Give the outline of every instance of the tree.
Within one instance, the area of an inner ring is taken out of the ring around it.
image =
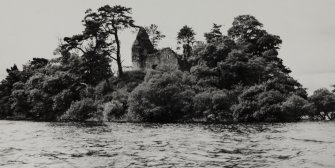
[[[62,45],[62,49],[65,51],[70,51],[74,50],[74,52],[81,52],[81,59],[82,61],[79,67],[71,67],[74,68],[78,68],[77,72],[81,75],[81,82],[86,82],[84,83],[95,85],[104,79],[107,80],[111,75],[112,77],[112,72],[110,66],[110,58],[108,54],[108,50],[111,50],[104,40],[108,38],[99,36],[90,37],[92,34],[85,34],[88,32],[84,32],[83,35],[76,35],[69,37],[64,38],[65,44]],[[65,53],[67,52],[62,52]]]
[[[223,62],[218,63],[219,70],[221,74],[223,84],[228,88],[238,83],[245,85],[251,86],[255,84],[259,84],[265,81],[274,79],[277,77],[282,78],[282,76],[289,76],[290,69],[283,65],[283,61],[278,56],[278,50],[281,43],[282,42],[279,36],[269,34],[269,33],[262,28],[263,24],[258,21],[255,17],[248,15],[242,15],[235,18],[232,27],[228,31],[228,38],[233,40],[235,43],[234,47]]]
[[[114,37],[114,41],[116,45],[116,58],[115,60],[117,61],[119,77],[123,75],[122,65],[121,54],[121,46],[119,36],[119,31],[129,27],[131,26],[135,27],[133,23],[134,23],[134,21],[131,16],[128,15],[131,13],[131,8],[129,8],[118,5],[111,7],[108,5],[106,5],[98,9],[98,13],[96,14],[102,18],[103,24],[101,25],[103,30],[104,30],[108,33],[112,34]],[[88,16],[93,15],[94,17],[95,13],[88,13]]]
[[[222,36],[219,38],[217,38],[210,43],[202,44],[198,45],[200,44],[195,45],[191,56],[188,60],[193,64],[191,65],[197,65],[202,64],[206,65],[211,68],[217,67],[218,63],[225,61],[229,54],[235,47],[235,43],[233,40],[226,36]]]
[[[9,87],[10,86],[11,86],[16,82],[20,81],[21,77],[21,74],[19,70],[16,65],[15,63],[13,66],[14,67],[9,68],[11,69],[6,69],[6,70],[8,74],[6,78],[5,79]]]
[[[165,34],[164,36],[158,29],[158,26],[154,24],[149,25],[151,26],[145,27],[145,28],[149,36],[150,40],[155,48],[156,48],[158,44],[158,40],[159,41],[164,38],[165,38]]]
[[[131,8],[129,8],[118,5],[112,7],[108,5],[104,5],[106,6],[100,7],[95,13],[90,9],[87,10],[83,21],[84,23],[85,29],[82,34],[74,36],[70,38],[64,38],[65,44],[61,45],[63,50],[68,51],[74,49],[79,50],[86,57],[87,61],[92,61],[98,57],[102,57],[100,61],[95,61],[100,65],[111,59],[117,62],[119,76],[123,76],[121,53],[121,45],[119,37],[119,32],[124,29],[130,27],[135,27],[133,18],[129,15],[131,12]],[[106,72],[110,73],[110,70],[106,69],[96,73]],[[107,68],[107,64],[103,65]],[[105,76],[109,76],[106,73]]]
[[[232,25],[233,25],[228,31],[228,35],[232,37],[237,40],[251,41],[256,40],[264,33],[266,32],[260,28],[264,27],[263,26],[263,24],[258,21],[254,16],[248,15],[242,15],[235,17],[233,22]]]
[[[273,64],[272,68],[277,68],[276,72],[280,72],[286,74],[292,72],[288,68],[283,65],[282,60],[278,56],[278,51],[279,47],[282,42],[279,36],[269,34],[267,31],[262,28],[263,24],[258,21],[255,17],[248,15],[242,15],[235,18],[233,22],[233,26],[228,30],[228,36],[232,38],[236,43],[239,48],[239,50],[252,56],[260,57],[264,58],[266,62]]]
[[[222,33],[220,29],[221,29],[222,25],[220,25],[213,23],[213,27],[209,33],[205,33],[204,35],[206,39],[207,43],[211,43],[216,41],[220,38],[223,37]]]
[[[5,79],[1,81],[0,86],[0,118],[6,117],[12,114],[11,105],[12,101],[11,97],[12,91],[13,88],[15,83],[20,82],[22,78],[22,71],[19,71],[19,70],[15,64],[13,66],[8,69],[6,69],[7,73],[8,73]]]
[[[195,34],[194,30],[186,25],[180,29],[177,36],[178,44],[182,44],[183,45],[183,49],[184,57],[188,58],[189,57],[190,57],[192,49],[192,46],[195,41]]]
[[[326,120],[327,118],[330,120],[334,120],[335,118],[335,95],[328,90],[328,89],[323,88],[315,91],[314,92],[309,98],[310,102],[311,102],[315,105],[316,111],[317,112],[313,115],[319,116],[322,119]],[[313,117],[315,116],[310,116]]]
[[[29,65],[31,69],[37,69],[45,67],[48,63],[49,61],[47,59],[43,58],[33,58],[32,62],[31,60],[29,64]]]

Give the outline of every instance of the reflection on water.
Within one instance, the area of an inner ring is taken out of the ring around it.
[[[0,121],[0,167],[95,167],[226,167],[242,168],[257,167],[308,167],[312,168],[319,167],[335,167],[335,122],[310,122],[279,124],[253,124],[223,125],[179,124],[147,124],[111,123],[105,126],[86,126],[78,124],[60,123],[48,123],[17,121]]]

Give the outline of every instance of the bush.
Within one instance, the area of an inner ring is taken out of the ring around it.
[[[53,75],[46,76],[44,81],[43,81],[42,85],[44,92],[52,94],[56,94],[67,88],[75,83],[75,80],[77,80],[73,75],[68,73],[69,72],[65,72],[59,71],[61,72],[58,72]]]
[[[316,111],[314,113],[310,113],[310,117],[315,119],[318,118],[323,120],[327,120],[327,119],[331,120],[335,120],[335,94],[331,92],[327,89],[323,88],[324,89],[319,89],[314,92],[309,98],[310,102],[311,102],[314,104],[315,108]]]
[[[263,83],[265,84],[256,85],[245,89],[239,97],[238,103],[233,106],[232,109],[234,112],[233,116],[235,121],[293,121],[298,120],[304,115],[308,113],[308,109],[310,109],[310,106],[306,100],[299,96],[295,95],[291,96],[286,94],[284,94],[277,90],[272,89],[267,83]],[[270,90],[267,89],[271,88]]]
[[[129,115],[133,119],[150,122],[174,122],[181,119],[187,115],[191,111],[192,105],[192,97],[194,96],[194,92],[190,88],[190,87],[183,83],[183,73],[180,71],[174,71],[170,69],[165,69],[163,70],[156,70],[148,71],[144,82],[135,88],[131,94],[128,100],[129,110],[128,108]]]
[[[197,85],[199,87],[204,89],[202,90],[207,90],[207,88],[214,87],[216,88],[220,86],[219,82],[218,73],[214,70],[204,65],[201,65],[197,66],[193,66],[190,71],[192,75],[193,79],[191,78],[193,83]]]
[[[81,121],[84,121],[89,119],[93,117],[97,114],[97,103],[95,103],[93,99],[89,98],[84,98],[84,99],[72,103],[70,107],[61,118],[61,120]]]
[[[45,75],[41,73],[35,73],[34,75],[30,77],[28,81],[27,80],[26,85],[27,89],[40,88],[42,88],[43,81],[45,80]]]
[[[25,83],[24,83],[20,81],[21,82],[17,82],[13,84],[13,86],[12,90],[17,90],[24,89]]]
[[[287,99],[282,105],[282,110],[283,114],[281,116],[283,121],[294,121],[300,119],[301,119],[302,116],[307,115],[313,113],[312,105],[306,100],[301,97],[296,95],[293,95]]]
[[[142,82],[143,82],[145,74],[143,71],[125,71],[122,77],[112,77],[107,80],[104,80],[98,84],[95,88],[95,93],[98,95],[105,95],[114,90],[116,90],[124,88],[129,92],[131,92],[136,86]]]
[[[13,110],[14,114],[19,115],[26,115],[28,110],[29,110],[29,105],[27,101],[27,96],[24,90],[22,89],[15,90],[13,89],[10,100],[11,104],[11,110]]]
[[[106,94],[111,91],[111,87],[109,83],[110,83],[109,80],[104,80],[98,84],[95,88],[95,92],[94,93],[98,96],[102,96]]]
[[[199,116],[203,118],[207,121],[231,121],[232,119],[232,112],[230,111],[231,103],[232,105],[232,100],[229,95],[227,91],[221,90],[217,90],[213,91],[207,91],[197,94],[194,98],[194,110],[196,114],[196,116]]]
[[[268,90],[270,91],[265,90],[265,91],[258,94],[256,99],[257,109],[253,114],[252,117],[257,121],[284,121],[286,120],[282,120],[283,116],[283,114],[281,110],[281,103],[286,100],[286,95],[283,94],[276,90]]]
[[[55,115],[59,116],[63,114],[70,106],[73,101],[78,100],[76,93],[72,92],[70,89],[66,89],[61,92],[53,97],[53,102],[52,109],[55,113]]]
[[[236,121],[258,121],[265,120],[268,116],[268,118],[272,118],[268,112],[275,112],[270,110],[277,110],[276,105],[278,102],[274,101],[278,99],[279,103],[280,102],[279,98],[281,94],[277,92],[272,91],[268,92],[266,90],[266,86],[263,84],[259,85],[257,85],[245,88],[243,92],[238,96],[238,102],[232,107],[234,119]],[[264,104],[264,107],[260,106]]]
[[[32,105],[33,105],[29,112],[29,115],[36,119],[40,119],[51,120],[56,118],[56,116],[53,112],[52,107],[52,100],[51,95],[47,94],[41,90],[39,89],[33,89],[28,91],[28,102]]]
[[[103,106],[103,115],[104,121],[108,121],[117,119],[121,119],[123,117],[125,113],[125,109],[124,104],[117,100],[113,100],[110,102],[104,103]]]
[[[6,118],[8,116],[14,115],[12,114],[12,110],[10,109],[11,103],[10,105],[9,98],[11,96],[5,96],[1,94],[1,90],[0,93],[0,119]]]
[[[241,101],[243,102],[239,102],[239,103],[232,106],[234,120],[237,121],[254,121],[253,113],[257,110],[257,104],[255,102],[249,101]]]

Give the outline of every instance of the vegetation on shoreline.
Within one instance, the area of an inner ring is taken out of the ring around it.
[[[220,31],[220,25],[214,24],[212,30],[204,34],[207,41],[203,42],[195,40],[195,33],[192,28],[185,26],[177,33],[178,42],[183,47],[182,64],[187,67],[179,70],[168,66],[159,66],[155,69],[144,72],[140,71],[123,71],[120,50],[121,45],[118,33],[127,28],[137,28],[130,14],[131,9],[120,6],[111,7],[107,5],[95,11],[87,10],[83,21],[85,30],[80,34],[65,38],[56,50],[60,57],[48,60],[43,58],[35,58],[27,63],[20,71],[16,65],[7,69],[8,75],[0,84],[0,118],[20,118],[55,121],[59,120],[80,121],[94,120],[99,121],[117,120],[142,122],[174,122],[193,121],[216,122],[258,122],[297,121],[306,116],[314,120],[335,120],[335,94],[325,89],[316,90],[309,98],[301,84],[290,76],[290,69],[286,67],[278,56],[278,50],[282,42],[279,36],[273,35],[264,30],[262,24],[255,17],[248,15],[242,15],[235,18],[233,23],[226,35]],[[150,27],[157,36],[153,37],[156,47],[158,42],[163,36],[155,24]],[[110,61],[117,61],[118,75],[112,73]]]

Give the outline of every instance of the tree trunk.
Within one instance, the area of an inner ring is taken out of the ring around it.
[[[123,76],[123,72],[121,58],[120,47],[120,43],[118,35],[117,29],[115,29],[115,35],[114,33],[115,40],[117,47],[117,53],[116,57],[117,55],[116,62],[117,60],[118,71],[119,77],[122,77]]]

